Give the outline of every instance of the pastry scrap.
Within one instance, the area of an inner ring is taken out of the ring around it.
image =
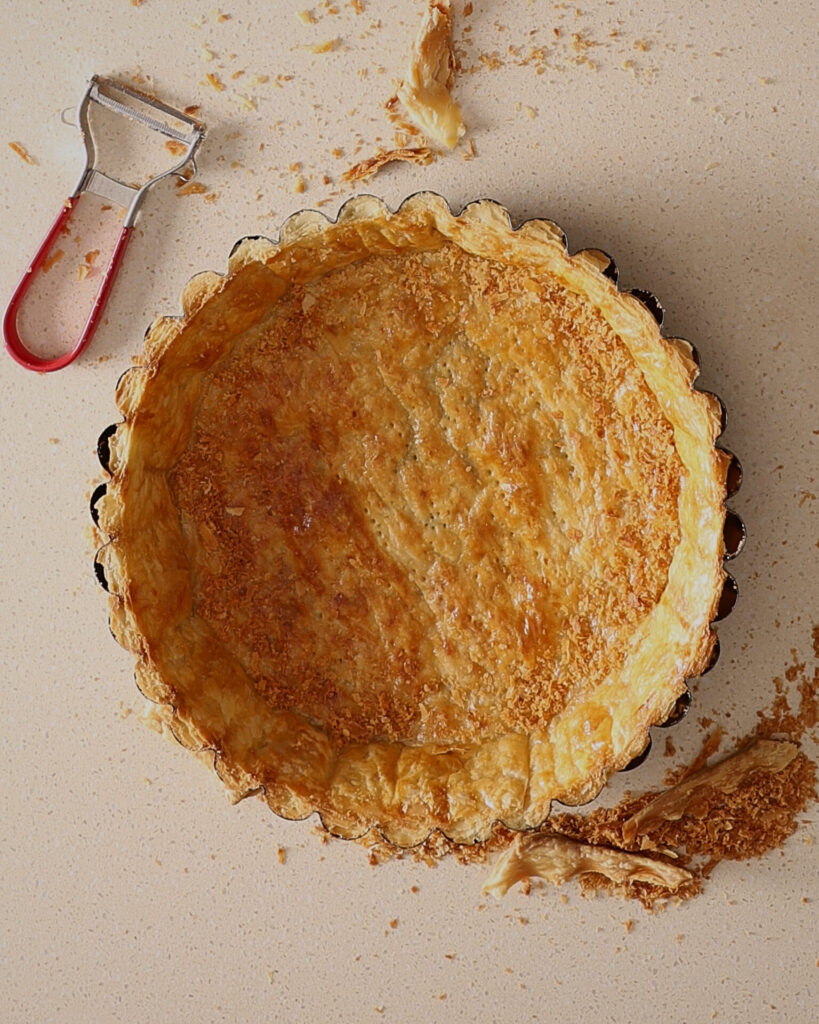
[[[780,847],[796,829],[798,816],[816,796],[816,767],[792,742],[759,739],[712,767],[668,790],[629,800],[619,807],[597,811],[587,816],[564,813],[552,817],[542,831],[530,834],[532,849],[547,851],[537,856],[518,856],[516,845],[518,837],[498,834],[491,845],[504,851],[486,886],[500,896],[515,882],[537,875],[555,883],[565,879],[553,869],[550,853],[556,839],[577,844],[567,848],[571,856],[566,863],[582,866],[571,875],[578,877],[585,893],[604,889],[617,895],[636,898],[649,908],[671,897],[686,899],[698,894],[701,883],[722,859],[746,860]],[[628,858],[640,853],[663,873],[672,857],[676,868],[688,872],[686,883],[674,887],[659,873],[656,879],[618,876],[608,870],[584,869],[601,851],[606,851],[601,863],[606,867],[621,854]]]
[[[192,181],[183,182],[181,180],[176,187],[176,196],[181,197],[196,195],[204,195],[209,193],[209,187],[202,182]]]
[[[397,89],[397,97],[409,117],[427,137],[440,145],[452,149],[465,132],[459,108],[451,94],[454,81],[455,62],[452,47],[452,26],[449,0],[430,0],[420,29],[412,48],[407,73]],[[394,99],[387,103],[388,112],[394,105]]]
[[[695,879],[691,872],[666,860],[584,843],[558,835],[538,833],[516,836],[512,843],[498,861],[483,888],[484,893],[502,897],[512,885],[532,877],[540,877],[558,886],[569,880],[594,875],[603,877],[617,887],[624,887],[638,882],[661,889],[665,894],[672,895],[686,885],[691,886]]]
[[[42,272],[47,273],[64,257],[64,251],[60,248],[58,248],[50,253],[48,257],[42,261]]]
[[[77,276],[78,280],[85,280],[91,273],[100,251],[98,250],[92,250],[85,253],[83,262],[78,265],[77,272]]]
[[[702,769],[678,784],[660,794],[648,804],[626,820],[623,826],[623,837],[627,843],[634,842],[638,835],[650,832],[653,826],[664,821],[676,821],[689,811],[707,787],[725,794],[733,793],[746,780],[748,775],[755,771],[777,773],[786,768],[797,755],[798,747],[793,743],[758,739],[749,745],[716,765]]]
[[[343,181],[350,182],[365,181],[377,174],[380,169],[392,162],[401,161],[424,165],[428,164],[434,160],[434,154],[432,150],[424,146],[417,147],[401,147],[389,150],[378,151],[374,156],[365,159],[349,168],[341,177]]]
[[[352,200],[333,224],[312,211],[288,220],[278,243],[252,238],[235,248],[227,276],[199,275],[185,289],[183,318],[161,318],[148,332],[142,364],[124,375],[117,392],[124,419],[109,442],[111,478],[97,507],[101,529],[111,538],[98,557],[111,591],[111,626],[121,643],[136,654],[138,686],[167,712],[167,724],[183,744],[209,758],[236,798],[259,793],[276,813],[295,819],[317,811],[333,834],[356,838],[371,830],[401,847],[420,842],[436,829],[459,843],[485,839],[498,820],[514,830],[539,826],[555,800],[582,804],[646,747],[649,727],[668,718],[689,678],[707,667],[715,639],[710,627],[721,594],[726,455],[713,446],[722,426],[719,402],[691,386],[698,370],[687,342],[663,338],[651,312],[603,273],[608,261],[594,250],[569,255],[559,228],[540,220],[514,230],[503,208],[479,201],[455,217],[440,197],[420,193],[393,213],[371,196]]]
[[[24,146],[14,141],[9,141],[8,145],[24,162],[30,165],[36,165],[36,161]]]
[[[339,38],[332,38],[321,43],[308,45],[305,48],[310,52],[316,54],[322,54],[331,52],[336,49],[339,43]]]

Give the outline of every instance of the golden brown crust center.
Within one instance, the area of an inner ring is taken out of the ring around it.
[[[275,709],[297,711],[322,728],[336,745],[377,740],[463,744],[545,725],[572,697],[596,687],[626,656],[631,635],[663,593],[680,533],[677,508],[682,469],[671,428],[628,350],[596,310],[549,275],[480,258],[449,243],[434,251],[372,256],[290,289],[260,326],[244,334],[210,375],[198,405],[191,441],[169,477],[192,573],[194,606]]]

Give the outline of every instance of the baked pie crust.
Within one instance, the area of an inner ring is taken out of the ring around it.
[[[317,811],[328,829],[349,838],[375,827],[394,844],[414,845],[436,828],[461,843],[485,837],[496,819],[517,830],[540,825],[554,801],[584,803],[647,746],[649,726],[666,721],[690,678],[708,666],[722,581],[724,501],[728,456],[713,446],[722,424],[718,399],[692,389],[697,369],[690,344],[661,336],[656,320],[638,297],[617,291],[597,250],[568,255],[562,231],[546,221],[531,221],[514,230],[503,207],[482,200],[454,216],[439,195],[411,196],[395,214],[372,196],[348,201],[333,224],[311,211],[287,221],[278,242],[247,238],[232,252],[227,275],[200,274],[185,287],[182,318],[159,318],[148,331],[142,362],[121,379],[116,397],[124,418],[109,441],[111,478],[97,508],[101,530],[111,539],[98,555],[110,590],[112,632],[137,658],[137,682],[185,745],[212,758],[218,774],[238,798],[258,791],[276,813],[293,819]]]

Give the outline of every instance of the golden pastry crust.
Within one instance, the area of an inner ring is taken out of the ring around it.
[[[290,219],[277,243],[247,239],[232,254],[228,276],[200,275],[185,289],[183,319],[159,319],[148,333],[143,364],[124,376],[117,397],[125,419],[111,441],[111,481],[99,507],[101,528],[112,537],[101,557],[110,584],[113,632],[138,658],[138,682],[148,697],[170,707],[170,726],[186,746],[215,752],[217,771],[238,796],[261,791],[274,811],[293,818],[319,810],[328,828],[349,837],[377,826],[391,842],[411,845],[437,827],[459,842],[481,838],[498,818],[513,829],[538,825],[553,801],[582,802],[645,747],[648,727],[667,718],[688,677],[703,671],[714,641],[710,628],[721,590],[726,457],[713,446],[721,425],[718,402],[691,389],[697,370],[686,342],[663,339],[646,307],[605,278],[593,251],[569,257],[558,228],[540,220],[513,231],[503,208],[481,201],[454,217],[440,197],[421,193],[392,214],[371,196],[352,200],[333,224],[311,212]]]

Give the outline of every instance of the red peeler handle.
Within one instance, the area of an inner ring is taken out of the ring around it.
[[[61,369],[76,359],[88,344],[96,328],[120,265],[133,228],[124,226],[120,234],[97,292],[90,312],[77,343],[71,351],[54,359],[43,358],[32,353],[21,340],[17,326],[19,310],[36,272],[40,270],[57,236],[66,227],[81,195],[75,194],[65,201],[60,212],[16,288],[6,310],[3,321],[3,332],[8,353],[23,367],[40,372],[49,372]]]

